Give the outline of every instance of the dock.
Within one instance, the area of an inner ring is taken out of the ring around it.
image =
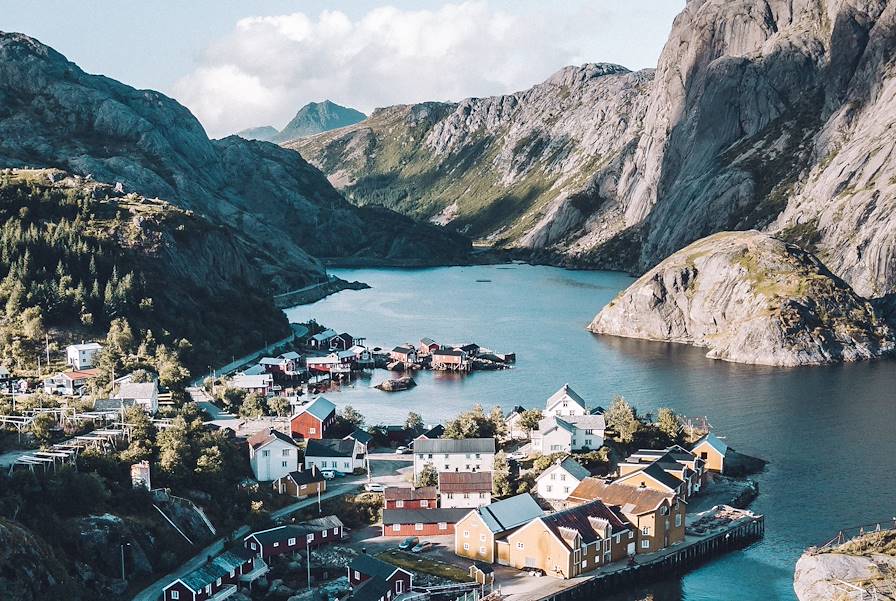
[[[651,555],[638,555],[633,565],[620,563],[616,566],[609,566],[591,576],[572,580],[569,587],[544,595],[508,594],[512,601],[586,601],[602,595],[625,590],[651,582],[683,574],[697,566],[730,551],[748,546],[764,536],[764,516],[728,506],[717,506],[710,510],[690,517],[687,524],[685,541]]]

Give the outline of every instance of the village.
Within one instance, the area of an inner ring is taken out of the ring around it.
[[[515,359],[470,345],[444,347],[429,339],[376,354],[351,335],[307,328],[281,353],[256,357],[229,375],[213,374],[185,389],[201,428],[242,456],[245,473],[229,474],[257,500],[256,527],[242,526],[147,588],[134,598],[171,601],[237,599],[310,599],[319,597],[376,601],[400,599],[545,599],[585,591],[607,591],[681,571],[726,550],[750,544],[763,535],[764,519],[744,509],[757,492],[751,482],[737,477],[756,469],[756,461],[737,453],[705,424],[688,421],[665,408],[645,417],[619,397],[604,410],[565,384],[535,408],[484,409],[478,405],[444,424],[428,424],[412,411],[403,425],[366,424],[368,418],[317,393],[330,377],[386,362],[389,369],[469,369],[474,358],[506,365]],[[0,416],[0,424],[20,437],[54,422],[41,447],[4,453],[0,458],[5,470],[51,471],[91,453],[112,453],[132,445],[142,422],[162,433],[180,427],[173,397],[152,373],[129,373],[110,380],[112,395],[84,404],[102,344],[82,343],[65,348],[68,370],[44,380],[41,393],[63,401]],[[152,486],[159,466],[144,458],[131,464],[132,486],[152,493],[158,511],[192,546],[197,545],[180,527],[169,489]],[[28,391],[23,383],[7,379],[13,403]],[[199,502],[183,500],[216,533]],[[122,543],[122,575],[125,579],[125,547]],[[76,435],[64,435],[75,423]]]

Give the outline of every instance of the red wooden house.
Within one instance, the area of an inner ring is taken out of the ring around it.
[[[333,423],[336,417],[336,408],[334,404],[324,397],[320,396],[306,406],[300,408],[298,413],[291,418],[291,431],[293,435],[307,439],[323,439],[326,431]]]
[[[420,536],[433,536],[453,534],[455,524],[471,511],[466,508],[457,508],[445,509],[438,508],[434,509],[383,509],[383,536],[397,537]]]
[[[330,350],[343,350],[341,351],[349,350],[355,343],[355,339],[349,334],[344,332],[337,335],[330,339],[329,344]]]
[[[175,580],[163,588],[163,601],[212,601],[225,598],[237,592],[240,582],[250,582],[265,574],[269,569],[265,562],[254,554],[244,549],[239,549],[232,551],[227,551],[208,561],[202,566]]]
[[[365,553],[355,558],[347,568],[349,582],[353,590],[357,589],[361,584],[372,579],[381,579],[387,586],[377,586],[380,590],[384,589],[395,596],[411,590],[413,579],[412,573],[394,565],[380,560]]]
[[[402,487],[387,487],[384,491],[384,509],[433,509],[437,507],[438,492],[435,487],[422,487],[418,488]]]
[[[309,548],[340,541],[343,533],[343,525],[337,516],[327,516],[295,524],[290,524],[252,533],[244,538],[244,547],[253,553],[265,559],[277,555],[302,552]]]

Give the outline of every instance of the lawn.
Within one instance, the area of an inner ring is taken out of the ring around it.
[[[377,556],[379,559],[400,567],[413,571],[430,574],[459,582],[470,582],[470,577],[468,572],[457,566],[418,555],[408,553],[394,549],[382,553]]]

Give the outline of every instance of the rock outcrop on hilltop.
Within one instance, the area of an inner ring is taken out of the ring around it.
[[[674,24],[656,69],[633,73],[612,65],[589,65],[564,69],[543,83],[521,93],[449,104],[429,103],[380,109],[363,123],[291,144],[357,204],[380,203],[417,218],[430,219],[499,246],[524,249],[528,256],[570,265],[645,270],[686,245],[716,231],[762,229],[807,248],[865,297],[896,292],[896,48],[896,4],[880,0],[690,0]]]
[[[794,590],[799,601],[859,601],[870,598],[872,589],[882,592],[892,589],[892,573],[896,570],[896,530],[882,530],[869,532],[837,546],[820,549],[810,548],[797,561],[794,576]],[[867,592],[863,597],[862,588]]]
[[[736,362],[780,366],[814,365],[870,359],[892,352],[896,344],[894,332],[877,314],[870,303],[857,295],[848,285],[829,271],[812,255],[792,245],[757,231],[719,233],[694,243],[670,256],[645,274],[600,311],[588,328],[595,333],[687,344],[708,348],[707,357]]]
[[[322,280],[325,271],[318,257],[360,257],[407,261],[415,257],[424,263],[454,262],[466,254],[470,244],[463,238],[431,226],[422,236],[417,226],[409,230],[407,221],[398,215],[380,220],[380,230],[369,229],[362,214],[331,187],[324,176],[296,153],[273,145],[232,136],[219,140],[210,140],[195,117],[176,101],[152,90],[138,90],[105,77],[87,74],[56,51],[27,36],[0,32],[0,167],[57,167],[109,183],[122,182],[126,191],[165,199],[178,206],[203,215],[214,223],[226,225],[253,249],[255,268],[266,277],[272,290],[287,290]],[[389,250],[399,240],[417,252],[414,257],[388,255]]]

